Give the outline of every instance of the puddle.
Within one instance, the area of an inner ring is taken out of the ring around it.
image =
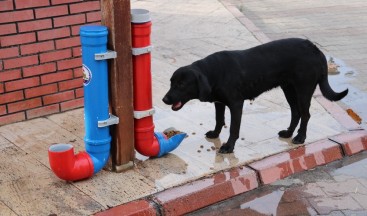
[[[280,201],[285,191],[277,190],[265,196],[257,198],[249,202],[245,203],[240,206],[241,209],[251,209],[259,213],[261,213],[267,215],[277,215],[277,209]]]
[[[345,110],[349,108],[359,115],[362,119],[362,127],[367,128],[367,93],[364,92],[355,87],[350,84],[353,80],[358,79],[358,74],[356,70],[346,65],[345,62],[337,58],[327,56],[328,61],[331,58],[338,67],[337,68],[338,72],[334,73],[330,73],[328,77],[331,87],[336,91],[340,92],[347,88],[350,90],[347,96],[341,100],[341,105]]]

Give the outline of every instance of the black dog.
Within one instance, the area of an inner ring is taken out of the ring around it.
[[[291,121],[287,130],[283,130],[278,133],[280,137],[285,138],[291,137],[301,118],[300,127],[297,134],[291,141],[295,144],[301,144],[305,142],[307,126],[310,116],[309,110],[311,98],[318,83],[324,97],[331,101],[338,101],[347,95],[348,89],[340,93],[333,92],[328,82],[327,60],[323,53],[309,40],[290,38],[275,41],[242,51],[223,51],[215,53],[190,65],[182,67],[175,71],[171,78],[171,85],[170,89],[163,99],[164,104],[172,105],[172,109],[176,111],[182,108],[186,102],[192,99],[208,102],[215,102],[216,118],[215,129],[206,133],[207,138],[217,138],[225,123],[224,118],[225,106],[229,107],[231,114],[230,135],[228,141],[220,148],[219,153],[232,153],[239,134],[242,111],[244,100],[255,98],[264,92],[276,87],[281,87],[290,106],[291,112]]]

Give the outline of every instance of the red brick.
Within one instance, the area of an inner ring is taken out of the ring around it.
[[[3,93],[5,91],[4,88],[4,84],[0,82],[0,93]]]
[[[38,64],[38,57],[34,55],[34,56],[19,57],[17,58],[12,59],[4,60],[4,69],[8,69],[17,68],[25,66]]]
[[[3,70],[3,63],[0,59],[0,70]]]
[[[35,118],[52,114],[60,112],[59,105],[60,104],[54,104],[52,105],[46,106],[29,110],[26,111],[27,117],[27,119],[30,119]]]
[[[42,42],[25,45],[21,45],[20,50],[22,55],[32,54],[46,51],[53,50],[54,50],[54,42],[52,41],[45,41],[47,42]]]
[[[54,18],[54,27],[58,27],[72,25],[85,23],[86,22],[85,15],[83,14],[76,14],[78,15],[73,15],[60,17]]]
[[[99,11],[95,12],[93,12],[87,13],[87,22],[90,22],[101,21],[101,12]]]
[[[68,13],[68,9],[67,5],[62,5],[60,6],[56,6],[43,8],[35,9],[35,14],[37,19],[41,18],[52,17],[64,15],[67,15]]]
[[[15,0],[15,3],[16,9],[31,8],[44,6],[48,6],[49,4],[49,0]]]
[[[71,49],[73,50],[72,51],[73,57],[77,57],[81,56],[81,47],[75,47]]]
[[[28,56],[15,58],[6,60],[4,60],[4,69],[9,69],[22,67],[32,65],[38,64],[38,56],[36,55],[31,55],[33,56]]]
[[[67,60],[65,60],[57,62],[57,66],[58,70],[62,70],[67,69],[81,67],[82,65],[82,60],[79,56],[79,58],[75,58]]]
[[[22,100],[24,99],[23,92],[24,91],[17,91],[15,92],[6,93],[4,94],[0,94],[0,104],[4,104],[16,101]]]
[[[71,14],[84,12],[96,10],[100,10],[100,2],[98,1],[90,1],[88,2],[79,3],[75,4],[72,4],[69,6]]]
[[[73,70],[74,78],[83,77],[83,74],[82,67],[78,67],[80,68],[74,68]]]
[[[162,215],[183,215],[186,213],[194,211],[201,208],[251,190],[257,188],[258,184],[256,174],[254,171],[247,168],[240,169],[239,167],[228,171],[218,173],[209,178],[197,181],[186,185],[173,188],[167,190],[154,195],[153,199],[162,206]]]
[[[84,106],[84,98],[81,98],[72,100],[64,102],[63,102],[59,105],[61,105],[61,112],[62,112],[73,109],[79,108]]]
[[[54,61],[62,59],[70,58],[71,56],[71,51],[70,49],[66,49],[64,50],[60,50],[44,53],[40,54],[40,63],[51,62],[49,61]]]
[[[68,91],[67,91],[54,94],[50,95],[43,96],[43,102],[45,105],[57,103],[74,99],[74,91],[72,90]]]
[[[69,37],[70,35],[70,31],[69,27],[66,27],[62,28],[54,29],[50,30],[46,30],[37,32],[37,36],[39,41],[46,40],[54,39],[59,38]]]
[[[44,64],[31,67],[23,68],[23,76],[26,77],[38,75],[44,74],[56,71],[56,63],[48,63]]]
[[[83,87],[83,80],[79,78],[75,79],[69,80],[61,82],[60,82],[58,86],[59,86],[59,91],[63,91],[71,89],[75,89],[78,88]]]
[[[39,79],[38,77],[33,77],[31,78],[27,78],[18,80],[10,81],[5,83],[5,87],[6,91],[13,91],[21,89],[23,89],[31,87],[37,86],[40,84]]]
[[[2,47],[15,45],[29,43],[34,42],[36,41],[36,37],[34,32],[31,33],[19,34],[8,36],[4,36],[0,38],[1,40],[1,45]]]
[[[79,2],[83,0],[81,0],[51,0],[52,5],[63,4],[68,3]]]
[[[42,84],[46,84],[61,81],[71,79],[73,78],[72,70],[68,70],[66,71],[60,72],[49,74],[48,74],[41,76],[41,82]]]
[[[12,0],[2,0],[4,1],[0,1],[0,11],[13,10],[13,4]]]
[[[341,150],[339,145],[329,140],[323,140],[303,146],[298,148],[304,148],[304,150],[299,150],[297,149],[271,156],[260,161],[255,162],[250,164],[249,166],[254,169],[258,172],[262,182],[265,184],[269,184],[275,181],[286,177],[299,171],[312,169],[318,165],[323,165],[342,158]],[[296,153],[291,153],[292,151],[296,151]]]
[[[16,122],[25,120],[25,113],[23,112],[19,112],[21,113],[18,113],[7,115],[0,117],[0,127],[1,125],[5,125],[7,124]]]
[[[12,34],[17,32],[16,27],[17,26],[13,23],[9,24],[0,25],[0,36],[3,35]]]
[[[3,115],[5,115],[7,113],[6,108],[6,107],[7,106],[3,105],[1,106],[0,107],[0,116]]]
[[[16,112],[30,109],[42,106],[42,103],[41,98],[33,98],[35,99],[31,99],[22,101],[9,104],[8,105],[8,113],[12,113]]]
[[[73,36],[76,36],[80,34],[80,27],[83,25],[75,25],[77,26],[72,26],[71,28],[71,32]]]
[[[84,96],[84,89],[83,88],[79,88],[75,90],[76,99],[77,98],[79,98]]]
[[[23,32],[34,31],[39,30],[52,28],[52,23],[51,19],[42,19],[44,20],[40,20],[30,21],[22,22],[18,23],[18,28],[19,32]]]
[[[8,48],[4,48],[0,49],[0,59],[4,59],[17,56],[19,55],[18,47],[12,47]]]
[[[80,38],[78,37],[70,37],[72,38],[68,38],[56,40],[56,49],[59,49],[71,47],[80,46]]]
[[[0,13],[0,23],[6,23],[20,21],[30,20],[34,19],[33,10],[20,10],[22,11],[18,11],[4,12]]]
[[[25,97],[27,98],[31,98],[45,95],[54,93],[58,91],[57,85],[56,83],[54,84],[46,85],[33,88],[31,88],[25,89]]]
[[[130,216],[134,215],[149,216],[154,216],[158,215],[153,205],[153,204],[148,201],[144,200],[136,200],[138,201],[133,201],[125,204],[114,207],[102,212],[95,214],[95,216],[110,216],[119,215]]]
[[[342,146],[344,153],[349,156],[363,151],[367,149],[367,132],[364,130],[360,130],[356,131],[352,131],[342,134],[332,137],[329,139],[331,140],[338,143]]]
[[[0,73],[0,82],[8,81],[21,78],[21,73],[20,69],[14,69],[16,70],[12,70],[1,72]]]

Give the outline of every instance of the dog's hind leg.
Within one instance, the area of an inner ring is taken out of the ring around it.
[[[291,121],[289,126],[287,130],[285,130],[279,131],[278,135],[283,138],[288,138],[292,137],[293,133],[299,122],[300,118],[300,114],[298,109],[297,98],[297,96],[294,87],[290,85],[283,85],[285,86],[281,86],[287,101],[289,103],[291,111]]]
[[[216,123],[215,128],[213,131],[209,131],[205,134],[207,138],[217,138],[219,135],[222,129],[222,128],[225,124],[225,106],[223,103],[215,102],[215,107]]]
[[[302,86],[298,86],[303,90],[298,92],[296,88],[297,93],[298,109],[300,113],[301,117],[301,121],[299,131],[298,129],[298,134],[291,140],[295,144],[301,144],[305,142],[308,122],[310,118],[310,115],[309,110],[312,96],[315,88],[311,89],[302,88]]]
[[[227,142],[227,143],[222,145],[219,151],[219,153],[232,153],[236,142],[239,137],[239,134],[241,122],[242,112],[244,100],[240,102],[236,102],[235,104],[230,104],[229,107],[231,114],[230,134],[229,138]]]

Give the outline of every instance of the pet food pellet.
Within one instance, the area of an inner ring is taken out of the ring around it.
[[[202,152],[200,151],[202,150],[197,150],[198,153]]]
[[[208,153],[210,150],[211,149],[207,149]]]
[[[200,148],[203,148],[203,145],[200,145]]]
[[[213,150],[217,149],[213,146],[210,148]]]
[[[224,125],[224,128],[227,128],[227,125]]]
[[[193,132],[192,131],[192,135],[195,135],[197,133]]]
[[[243,138],[241,138],[241,140],[246,140]]]

